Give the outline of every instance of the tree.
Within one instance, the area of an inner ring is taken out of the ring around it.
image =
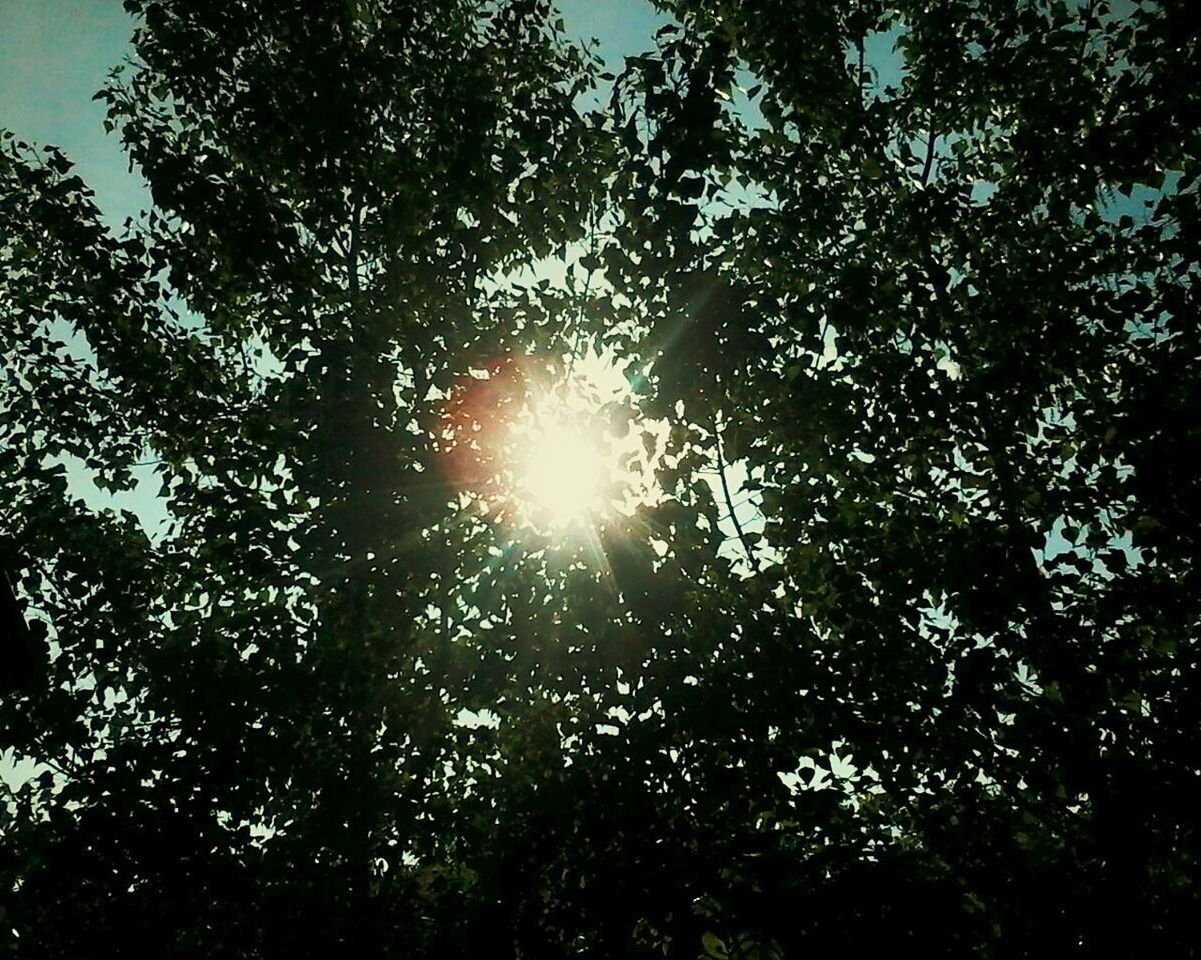
[[[1188,955],[1197,939],[1198,649],[1196,419],[1197,43],[1176,3],[815,3],[675,1],[655,47],[614,74],[570,42],[542,0],[261,4],[126,0],[139,21],[134,68],[102,91],[112,124],[152,189],[154,211],[113,236],[63,155],[6,139],[0,158],[0,355],[4,356],[0,533],[24,617],[44,627],[48,661],[0,699],[1,742],[38,769],[7,801],[1,935],[13,956],[125,955],[133,941],[172,956],[553,956],[788,957],[907,944],[935,956]],[[606,408],[608,443],[641,442],[655,494],[631,505],[617,489],[585,539],[514,521],[503,499],[506,449],[489,432],[543,388],[553,397],[587,343],[626,368],[634,393]],[[171,528],[150,538],[134,518],[74,500],[63,465],[71,458],[114,491],[151,459]],[[758,501],[767,527],[753,530],[735,499]]]

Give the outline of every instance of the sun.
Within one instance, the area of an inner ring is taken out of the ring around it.
[[[474,371],[454,389],[446,404],[443,438],[447,469],[466,505],[472,502],[484,517],[559,544],[592,543],[601,531],[624,515],[628,519],[643,505],[657,502],[660,496],[656,475],[668,425],[640,417],[629,383],[613,365],[585,355],[572,364],[545,358],[502,358]]]
[[[441,442],[446,470],[465,506],[469,504],[492,523],[508,525],[519,537],[531,532],[538,540],[568,548],[595,543],[601,532],[627,522],[642,507],[663,499],[656,479],[668,434],[668,424],[641,416],[631,385],[615,365],[586,354],[568,363],[556,358],[510,357],[490,360],[460,379],[444,403]]]
[[[541,399],[515,427],[513,441],[515,466],[512,491],[532,520],[558,529],[588,522],[604,514],[607,506],[604,495],[615,479],[617,466],[601,432],[567,404],[553,397]]]

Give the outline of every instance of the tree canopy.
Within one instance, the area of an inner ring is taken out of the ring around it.
[[[0,177],[0,747],[34,772],[7,788],[0,824],[0,954],[35,957],[554,957],[787,958],[894,948],[947,957],[1193,955],[1200,937],[1201,479],[1198,200],[1201,146],[1201,55],[1183,0],[844,0],[663,0],[668,21],[645,53],[607,65],[541,0],[326,0],[310,3],[125,0],[138,22],[132,59],[101,92],[111,128],[150,187],[154,207],[112,231],[63,153],[2,135]],[[623,470],[588,492],[586,520],[564,528],[514,499],[521,478],[509,425],[539,414],[537,396],[572,404],[568,431],[593,431]],[[165,526],[78,497],[72,475],[119,492],[152,471]],[[589,363],[621,370],[626,388],[607,394],[582,371]]]

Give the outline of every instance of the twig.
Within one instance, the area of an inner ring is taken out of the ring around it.
[[[579,347],[579,338],[585,319],[585,312],[590,291],[594,271],[589,269],[585,278],[584,286],[580,295],[576,321],[576,328],[573,333],[572,342],[568,357],[568,361],[564,377],[564,383],[570,381]],[[591,203],[589,213],[589,258],[595,258],[597,247],[596,214],[596,205]]]
[[[356,190],[352,203],[352,213],[349,249],[347,253],[348,267],[348,284],[351,295],[357,298],[359,291],[359,278],[358,274],[360,255],[360,236],[362,205],[361,198]]]
[[[937,137],[935,131],[931,128],[928,138],[926,155],[922,173],[921,182],[923,187],[927,186],[932,169],[932,165],[934,157],[934,150]]]
[[[857,39],[858,60],[857,89],[861,110],[866,110],[863,87],[865,59],[865,47],[864,38],[861,34]]]
[[[736,514],[726,474],[724,458],[722,452],[721,429],[716,412],[714,418],[715,451],[718,470],[723,494],[732,523],[754,573],[759,573],[759,567],[757,559]]]

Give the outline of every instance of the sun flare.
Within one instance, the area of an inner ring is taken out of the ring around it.
[[[544,402],[541,407],[514,439],[517,450],[514,493],[527,502],[530,511],[557,529],[585,521],[604,509],[603,494],[605,487],[612,482],[616,467],[607,457],[602,438],[591,433],[586,426]]]
[[[667,426],[638,416],[627,381],[612,366],[588,357],[565,369],[556,361],[499,360],[475,372],[456,389],[447,408],[448,465],[463,495],[489,517],[558,540],[591,542],[602,527],[659,498],[655,473]]]

